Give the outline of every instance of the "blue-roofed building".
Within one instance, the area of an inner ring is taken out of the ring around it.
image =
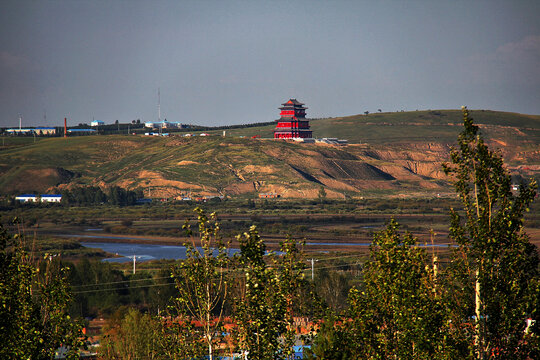
[[[37,196],[33,194],[21,194],[23,195],[16,196],[15,199],[16,201],[25,202],[36,202],[37,200]]]
[[[49,202],[60,203],[62,198],[62,195],[58,194],[42,194],[38,196],[39,195],[29,194],[21,194],[23,195],[16,196],[15,199],[16,201],[25,202]]]
[[[93,127],[101,126],[105,124],[103,121],[99,120],[96,120],[92,121],[90,125]]]
[[[55,194],[43,194],[41,195],[40,196],[41,202],[54,202],[58,203],[61,202],[62,196],[63,195]]]
[[[6,132],[13,135],[18,134],[26,134],[24,135],[34,134],[39,136],[44,135],[55,135],[56,133],[56,128],[52,127],[37,127],[35,128],[16,128],[6,129]]]
[[[7,133],[12,135],[19,134],[30,134],[34,132],[34,129],[30,128],[13,128],[9,129],[5,129]]]

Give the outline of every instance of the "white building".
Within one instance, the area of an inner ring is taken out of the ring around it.
[[[34,131],[34,129],[30,128],[13,128],[11,129],[6,129],[6,132],[11,135],[18,134],[32,134]]]
[[[56,134],[56,128],[52,127],[36,127],[34,130],[34,132],[38,135],[52,135]]]
[[[63,195],[55,194],[43,194],[39,196],[32,194],[21,194],[23,195],[16,196],[15,199],[16,201],[25,202],[53,202],[57,203],[61,202],[62,196]]]
[[[15,200],[23,202],[36,202],[37,200],[37,196],[32,194],[23,194],[18,196],[17,197],[16,195]]]
[[[180,128],[182,127],[181,123],[175,122],[170,122],[165,119],[164,121],[154,122],[145,122],[145,127],[150,128],[158,128],[167,129]]]
[[[104,125],[105,123],[103,121],[99,120],[95,120],[93,121],[92,121],[90,125],[93,127],[100,126]]]
[[[22,129],[16,128],[6,129],[6,132],[11,135],[19,134],[23,134],[25,135],[30,134],[34,134],[38,136],[47,135],[52,135],[56,134],[56,128],[52,127],[38,127],[34,128],[20,128]]]
[[[57,202],[57,203],[61,202],[62,196],[63,195],[51,194],[43,194],[39,197],[41,198],[41,202]]]

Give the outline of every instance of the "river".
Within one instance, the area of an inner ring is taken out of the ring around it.
[[[102,261],[111,262],[125,262],[132,261],[134,255],[138,261],[144,261],[164,259],[170,259],[177,260],[186,258],[186,247],[182,246],[174,245],[141,244],[133,243],[96,242],[82,242],[81,244],[86,247],[93,248],[98,248],[110,253],[118,255],[120,257],[107,258]],[[237,249],[229,249],[229,254],[232,255],[240,251]]]

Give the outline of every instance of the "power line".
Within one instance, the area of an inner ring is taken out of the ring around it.
[[[140,288],[144,288],[160,286],[167,286],[176,285],[173,283],[165,283],[163,284],[153,284],[133,286],[95,289],[74,291],[73,294],[79,294],[97,292],[127,290]],[[132,281],[128,280],[124,281],[113,282],[96,284],[92,284],[80,285],[81,287],[94,286],[116,285],[123,284],[128,284],[134,281],[146,281],[162,279],[167,279],[171,277],[161,277],[159,278],[137,279]],[[349,263],[347,264],[343,264],[317,268],[319,269],[323,269],[340,267],[352,265],[358,265],[355,263]],[[311,271],[307,268],[301,271]],[[239,268],[237,272],[241,271]]]
[[[175,285],[175,283],[166,283],[162,284],[151,284],[134,286],[106,288],[85,290],[77,290],[72,292],[75,294],[81,294],[86,293],[110,291],[127,290],[141,288],[145,288],[161,286],[168,286]],[[167,279],[175,279],[169,275],[165,277],[127,280],[103,283],[91,284],[76,285],[72,287],[82,288],[89,287],[100,287],[112,285],[129,284],[136,282],[147,281],[153,281]],[[332,265],[314,268],[314,270],[332,269],[350,266],[357,266],[362,264],[356,262],[345,263]],[[330,258],[320,259],[318,261],[325,261],[345,258],[350,257],[355,257],[358,255],[348,255],[344,256]],[[239,272],[244,271],[241,269],[225,269],[225,272]],[[312,271],[312,268],[306,268],[301,270],[304,272],[308,272]],[[440,261],[439,259],[438,264],[446,263],[450,263],[450,261]],[[309,262],[311,260],[305,260]]]
[[[175,284],[168,283],[164,284],[152,284],[144,285],[129,287],[114,288],[100,289],[88,290],[72,292],[75,294],[79,294],[97,292],[111,291],[126,290],[141,288],[145,288],[161,286],[170,286]]]
[[[165,279],[172,278],[169,276],[165,277],[151,278],[141,279],[125,280],[112,282],[102,283],[90,284],[76,285],[71,286],[73,287],[89,287],[93,286],[110,285],[125,283],[137,282],[142,281],[148,281]]]

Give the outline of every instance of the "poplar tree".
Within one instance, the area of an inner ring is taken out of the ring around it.
[[[537,308],[539,293],[538,253],[536,247],[532,245],[523,229],[523,216],[536,195],[536,183],[521,184],[516,195],[512,191],[511,178],[500,154],[489,149],[479,133],[479,128],[474,124],[467,108],[462,107],[464,128],[458,138],[458,147],[451,150],[451,163],[443,165],[445,172],[451,176],[457,193],[462,203],[463,209],[451,209],[450,236],[459,246],[451,268],[449,305],[454,309],[454,324],[468,340],[470,345],[470,356],[478,359],[499,358],[525,359],[531,357],[538,348],[538,338],[535,327],[528,326],[527,319],[537,319]]]
[[[171,325],[177,330],[189,332],[192,334],[179,334],[179,340],[191,338],[193,342],[188,345],[198,349],[203,342],[206,346],[206,351],[195,351],[194,355],[206,354],[210,360],[215,357],[216,348],[222,339],[222,325],[224,306],[228,293],[228,285],[226,277],[229,264],[228,247],[221,239],[219,233],[220,229],[216,214],[212,213],[209,218],[202,209],[196,208],[198,228],[198,236],[197,240],[192,236],[192,242],[183,244],[186,248],[186,259],[172,269],[172,276],[175,281],[178,293],[174,303],[175,313],[179,315],[183,324]],[[184,227],[189,235],[193,235],[188,223]],[[192,326],[191,321],[198,322],[197,326]],[[172,339],[170,343],[176,343]]]
[[[364,267],[364,283],[362,288],[352,288],[349,294],[349,308],[334,329],[326,329],[331,338],[340,342],[344,348],[345,358],[354,359],[437,359],[456,358],[456,354],[447,345],[446,339],[448,335],[447,318],[440,291],[436,288],[437,264],[429,264],[425,249],[418,247],[417,239],[408,232],[400,234],[398,223],[392,220],[384,230],[376,234],[370,249],[370,256]],[[323,339],[320,343],[330,349]]]
[[[69,317],[68,310],[72,298],[67,281],[67,268],[60,267],[58,261],[47,255],[42,259],[36,260],[25,250],[24,236],[8,234],[4,228],[0,225],[0,359],[50,359],[54,357],[56,350],[63,346],[68,350],[66,355],[68,359],[79,359],[78,350],[84,346],[83,341],[82,326]]]
[[[266,256],[266,247],[255,226],[251,226],[249,231],[237,237],[240,244],[239,264],[243,273],[241,280],[244,284],[242,293],[236,301],[235,319],[238,326],[238,338],[239,348],[247,354],[247,358],[256,360],[271,359],[294,359],[293,349],[296,333],[293,327],[293,320],[299,301],[299,291],[305,287],[303,272],[303,256],[295,241],[289,237],[279,245],[282,254],[278,257],[272,255]]]

